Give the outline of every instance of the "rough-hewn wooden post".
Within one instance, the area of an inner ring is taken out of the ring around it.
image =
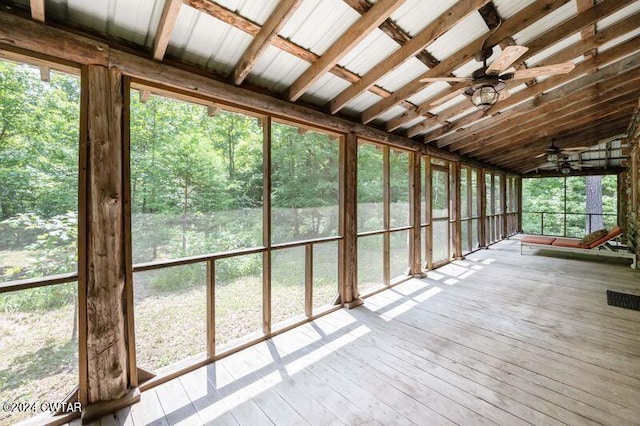
[[[453,231],[454,257],[457,259],[463,259],[461,239],[462,238],[461,205],[461,165],[460,161],[453,164],[454,175],[453,201],[454,227]]]
[[[87,233],[88,237],[86,294],[87,310],[87,399],[89,404],[119,399],[125,396],[129,389],[127,351],[125,299],[125,260],[123,230],[123,197],[122,112],[123,101],[122,86],[122,76],[119,71],[99,66],[89,66],[85,74],[88,80],[88,105],[87,128],[88,132]]]
[[[480,212],[479,237],[479,246],[483,248],[487,248],[487,197],[485,177],[485,170],[481,168],[479,172],[478,185],[478,189]]]
[[[501,177],[501,183],[500,181],[501,189],[501,195],[502,229],[501,231],[502,235],[502,239],[507,238],[508,234],[507,217],[508,217],[507,213],[508,209],[507,202],[507,190],[508,188],[506,184],[507,179],[507,175],[503,174]]]
[[[517,232],[523,232],[522,227],[522,177],[517,177],[516,180],[517,203],[517,213],[518,211],[517,220]]]
[[[343,215],[343,245],[344,249],[342,263],[343,261],[343,275],[341,293],[342,304],[343,303],[350,307],[354,307],[362,303],[359,294],[357,286],[357,174],[357,136],[353,133],[347,134],[343,145],[342,172],[343,183],[344,187],[343,192],[344,196],[342,201]]]
[[[422,216],[421,193],[422,187],[421,176],[422,178],[421,169],[422,166],[421,161],[422,156],[421,152],[413,152],[410,157],[410,175],[411,201],[410,222],[413,227],[410,247],[411,259],[411,275],[423,275],[421,263],[421,226]]]

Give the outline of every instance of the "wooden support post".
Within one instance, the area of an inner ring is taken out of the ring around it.
[[[469,250],[473,250],[473,234],[472,229],[473,219],[471,219],[474,215],[472,207],[472,196],[473,192],[472,185],[472,167],[466,167],[466,180],[467,206],[466,206],[468,218],[466,225],[468,229],[467,235],[468,243]]]
[[[454,185],[453,192],[453,203],[454,224],[453,229],[454,257],[459,260],[463,258],[462,252],[461,211],[462,210],[461,203],[461,163],[456,161],[453,165],[454,176],[453,181]]]
[[[428,270],[432,269],[433,265],[432,258],[432,216],[432,186],[431,159],[428,155],[424,157],[425,171],[425,190],[426,216],[427,227],[424,245],[425,249],[425,260]]]
[[[263,132],[263,233],[263,244],[267,249],[263,254],[263,334],[270,334],[271,330],[271,118],[267,116],[261,120]]]
[[[410,155],[410,204],[411,208],[410,213],[410,222],[412,226],[412,235],[410,243],[411,274],[415,276],[422,276],[421,253],[421,193],[422,188],[421,181],[421,169],[422,165],[421,161],[422,155],[420,152],[415,152]]]
[[[502,229],[501,231],[502,235],[502,239],[507,238],[508,234],[507,214],[508,210],[507,203],[507,187],[506,183],[507,179],[507,175],[503,174],[501,177],[501,202],[502,224]]]
[[[79,324],[78,331],[79,393],[79,400],[83,407],[88,405],[88,380],[87,328],[87,294],[88,256],[87,250],[88,230],[88,202],[87,198],[88,192],[88,155],[89,151],[88,118],[88,69],[85,65],[81,70],[80,117],[79,165],[78,198],[78,312]]]
[[[130,97],[131,93],[130,88],[130,77],[126,76],[123,81],[124,85],[123,96],[123,153],[122,157],[123,171],[123,176],[124,230],[125,286],[127,335],[128,347],[129,377],[131,387],[137,387],[139,383],[136,355],[134,315],[133,262],[131,212],[132,207],[131,200],[130,144]]]
[[[486,212],[487,204],[487,195],[486,186],[485,169],[479,169],[478,184],[478,191],[480,210],[479,237],[479,246],[483,248],[487,248],[487,216]]]
[[[343,266],[342,284],[340,289],[341,301],[351,308],[363,303],[359,297],[357,275],[357,183],[357,136],[353,133],[348,133],[343,144],[343,154],[341,160],[344,194],[342,206],[343,212],[343,254],[341,259]]]
[[[87,113],[88,149],[87,197],[87,251],[86,255],[87,269],[86,287],[87,367],[87,412],[96,417],[103,412],[100,407],[111,407],[115,404],[127,405],[139,399],[139,394],[131,391],[128,356],[127,317],[133,314],[127,310],[125,267],[126,262],[124,238],[125,193],[123,181],[124,172],[123,159],[123,79],[120,71],[99,66],[90,66],[83,74],[87,76],[88,84]]]
[[[313,245],[310,243],[305,245],[305,310],[305,314],[307,317],[311,317],[313,312]]]
[[[215,278],[215,261],[212,259],[208,259],[206,263],[206,297],[207,323],[206,327],[207,341],[207,357],[212,360],[215,358]]]
[[[522,177],[517,177],[516,180],[517,203],[517,206],[516,206],[518,214],[517,219],[517,232],[523,232],[522,225],[522,194],[523,194],[522,190],[522,186],[523,180],[522,182]]]
[[[385,231],[383,235],[383,284],[389,287],[391,278],[390,265],[390,195],[390,150],[389,146],[384,146],[383,151],[383,227]]]

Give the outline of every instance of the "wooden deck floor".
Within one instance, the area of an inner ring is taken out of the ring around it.
[[[520,257],[517,240],[507,240],[430,273],[428,279],[409,281],[371,297],[360,308],[339,311],[143,393],[141,403],[100,420],[100,425],[125,424],[280,424],[426,424],[501,425],[600,424],[621,425],[640,424],[640,312],[607,306],[605,292],[606,288],[640,295],[640,273],[614,260],[586,260],[541,256],[530,250]]]

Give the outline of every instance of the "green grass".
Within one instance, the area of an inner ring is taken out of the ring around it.
[[[2,354],[0,358],[0,402],[53,402],[61,400],[71,391],[78,381],[77,338],[72,335],[74,315],[74,305],[70,304],[63,307],[47,311],[23,312],[0,312],[0,346]],[[11,424],[29,417],[35,413],[8,413],[0,410],[0,425]]]
[[[54,309],[11,312],[0,312],[0,402],[51,402],[59,400],[68,394],[78,382],[77,339],[72,334],[74,318],[74,304],[68,304]],[[206,351],[206,309],[205,270],[203,265],[175,267],[135,274],[134,281],[137,360],[139,366],[156,371],[169,368],[175,363]],[[234,268],[233,259],[217,260],[215,269],[220,273],[216,278],[215,299],[216,347],[230,345],[248,335],[262,330],[262,256],[256,253],[252,259],[240,259],[234,264],[242,266],[240,276],[229,278],[229,271]],[[304,249],[278,250],[273,262],[272,303],[274,329],[281,322],[304,313]],[[314,245],[314,272],[313,299],[314,313],[328,306],[337,294],[337,251],[338,243]],[[13,423],[29,417],[34,413],[0,413],[0,425]],[[0,296],[0,307],[4,298],[13,297],[11,293]],[[23,290],[22,297],[35,290]],[[76,283],[64,284],[73,289]]]

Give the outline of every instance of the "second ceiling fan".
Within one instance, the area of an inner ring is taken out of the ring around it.
[[[420,82],[435,82],[439,81],[454,82],[469,82],[468,86],[459,89],[437,101],[434,105],[440,104],[461,93],[469,97],[474,105],[479,108],[485,109],[493,105],[500,100],[505,99],[510,95],[506,87],[506,82],[512,80],[529,80],[536,77],[549,75],[566,74],[574,69],[575,64],[570,61],[562,63],[519,70],[508,70],[511,65],[529,50],[527,47],[514,45],[505,48],[497,59],[487,66],[487,61],[493,53],[493,47],[485,48],[476,56],[476,60],[483,63],[482,67],[473,72],[472,77],[433,77],[421,79]]]

